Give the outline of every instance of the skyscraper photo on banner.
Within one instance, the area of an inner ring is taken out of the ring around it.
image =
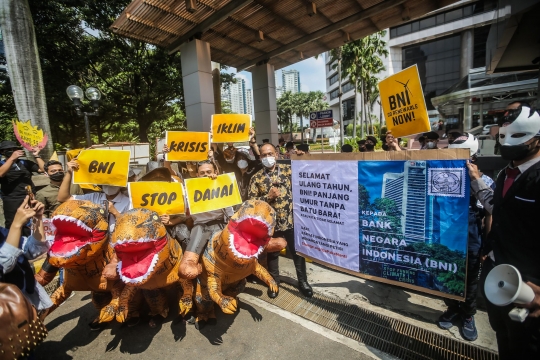
[[[359,211],[360,273],[417,286],[455,296],[464,296],[468,229],[469,180],[466,171],[465,160],[409,160],[407,161],[363,161],[358,163],[358,197]]]

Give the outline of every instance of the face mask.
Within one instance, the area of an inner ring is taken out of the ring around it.
[[[59,182],[63,180],[64,176],[64,172],[58,172],[56,173],[49,176],[49,177],[52,181]]]
[[[247,168],[248,164],[249,163],[245,160],[240,160],[237,162],[237,166],[241,169],[243,169]]]
[[[120,187],[116,186],[102,185],[101,187],[104,194],[111,196],[116,194],[120,191]]]
[[[267,157],[262,159],[262,162],[265,167],[269,168],[275,165],[275,157]]]
[[[365,144],[365,148],[368,150],[370,150],[374,149],[375,145],[373,144]]]
[[[427,144],[427,148],[432,149],[434,149],[436,145],[435,144],[434,142],[428,142]]]
[[[536,146],[538,142],[527,145],[528,144],[523,144],[511,146],[501,146],[500,149],[501,153],[501,157],[506,160],[521,160],[529,156],[537,153],[540,149]],[[530,145],[534,145],[533,149],[530,148]]]

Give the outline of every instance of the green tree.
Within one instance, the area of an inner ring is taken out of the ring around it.
[[[293,123],[292,119],[294,112],[293,94],[289,91],[283,93],[281,97],[277,101],[277,116],[278,124],[281,128],[281,132],[289,131],[292,139],[293,127]]]

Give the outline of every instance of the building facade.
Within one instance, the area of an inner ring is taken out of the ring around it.
[[[245,79],[237,78],[236,84],[232,84],[227,88],[222,88],[221,93],[222,101],[228,102],[233,113],[242,114],[248,113],[247,110],[247,103],[246,94]]]
[[[301,91],[300,80],[300,74],[298,70],[282,70],[282,84],[283,92],[285,92],[289,91],[293,93],[297,93]]]
[[[492,24],[497,23],[512,13],[512,2],[501,7],[496,0],[471,1],[463,0],[449,6],[442,8],[423,17],[386,30],[386,38],[389,56],[383,60],[386,70],[377,76],[382,79],[417,64],[430,120],[433,125],[442,119],[445,124],[467,131],[477,126],[495,121],[490,111],[505,107],[507,102],[500,101],[490,107],[480,106],[480,97],[466,100],[452,105],[437,102],[437,98],[452,91],[452,87],[461,82],[466,82],[470,85],[470,77],[480,73],[483,80],[486,76],[486,45]],[[329,52],[326,55],[327,100],[336,114],[339,106],[339,75],[330,60]],[[341,80],[342,86],[342,116],[345,126],[352,122],[357,112],[354,108],[354,85],[346,78]],[[377,103],[371,112],[378,117],[383,116]],[[477,81],[476,85],[480,85],[481,81]],[[359,94],[357,103],[360,104]],[[534,81],[525,76],[527,80]]]
[[[253,94],[252,89],[246,89],[246,114],[250,114],[252,117],[253,120],[255,118],[254,115],[253,98]]]

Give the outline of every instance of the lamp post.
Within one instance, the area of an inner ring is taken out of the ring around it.
[[[83,91],[81,88],[75,85],[70,85],[66,91],[68,96],[73,102],[77,115],[78,116],[84,116],[86,135],[86,139],[87,147],[91,147],[90,128],[89,123],[88,116],[99,116],[99,104],[101,96],[101,92],[97,88],[93,87],[87,88],[85,93]],[[95,112],[85,112],[81,111],[82,104],[81,100],[83,99],[85,94]]]

